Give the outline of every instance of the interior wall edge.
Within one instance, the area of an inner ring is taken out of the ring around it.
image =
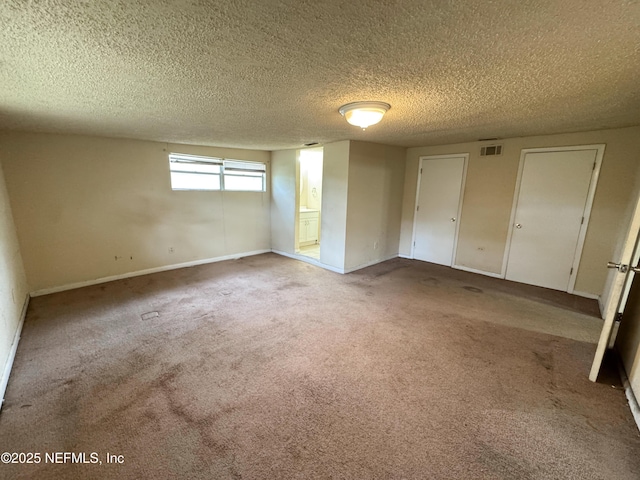
[[[604,295],[600,295],[598,299],[598,303],[599,309],[601,313],[601,317],[604,318],[605,306],[604,301],[605,301],[604,297],[606,297]]]
[[[347,274],[359,270],[399,257],[399,254],[395,254],[387,256],[381,259],[377,259],[358,266],[343,269],[322,263],[312,258],[301,255],[291,254],[283,251],[275,250],[270,250],[274,253],[293,259],[305,262],[336,273],[343,274]]]
[[[573,292],[569,292],[573,295],[579,296],[585,298],[596,300],[600,301],[601,297],[600,295],[595,294],[588,292],[574,290]]]
[[[29,303],[31,296],[27,294],[24,301],[19,322],[16,329],[10,351],[4,366],[2,377],[0,384],[0,411],[4,402],[4,397],[12,369],[17,349],[27,312]]]
[[[345,256],[344,266],[347,272],[391,258],[395,258],[399,251],[399,245],[405,165],[406,148],[361,141],[352,141],[349,156],[347,206]]]
[[[625,395],[628,401],[629,406],[634,419],[637,426],[640,431],[640,406],[633,390],[619,352],[616,349],[617,359],[617,364],[621,380],[625,391]]]
[[[291,253],[295,253],[296,225],[297,217],[295,199],[297,188],[296,172],[297,168],[297,150],[280,150],[271,152],[270,197],[270,249]]]
[[[289,258],[307,263],[324,269],[335,273],[342,274],[346,274],[345,270],[337,267],[326,264],[307,256],[289,253],[288,252],[272,249],[271,251],[276,254]]]
[[[369,267],[398,257],[399,256],[396,252],[395,254],[389,255],[380,259],[376,259],[369,262],[352,267],[346,268],[343,273],[349,273]]]

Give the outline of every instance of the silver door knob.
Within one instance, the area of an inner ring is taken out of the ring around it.
[[[608,262],[607,264],[607,268],[617,269],[618,270],[622,273],[626,273],[628,270],[628,265],[619,263],[612,262]]]
[[[521,229],[522,227],[522,225],[518,223],[518,224],[515,225],[515,226],[517,229]]]
[[[639,265],[635,267],[630,267],[630,271],[631,270],[635,273],[640,273],[640,265]]]
[[[456,218],[452,217],[450,220],[451,222],[455,222],[456,220]]]

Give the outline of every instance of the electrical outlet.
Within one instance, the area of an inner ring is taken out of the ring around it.
[[[174,253],[174,247],[169,247],[168,250],[169,253],[172,254]]]

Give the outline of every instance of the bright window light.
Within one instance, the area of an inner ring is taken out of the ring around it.
[[[170,161],[171,185],[173,190],[204,190],[251,191],[262,192],[266,191],[266,164],[261,162],[254,162],[224,159],[220,158],[196,156],[172,153],[168,156]]]

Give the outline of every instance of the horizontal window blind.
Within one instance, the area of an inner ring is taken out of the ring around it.
[[[242,191],[256,191],[261,192],[266,191],[266,164],[261,162],[254,162],[219,158],[170,153],[169,158],[170,162],[171,184],[173,190],[219,190]]]

